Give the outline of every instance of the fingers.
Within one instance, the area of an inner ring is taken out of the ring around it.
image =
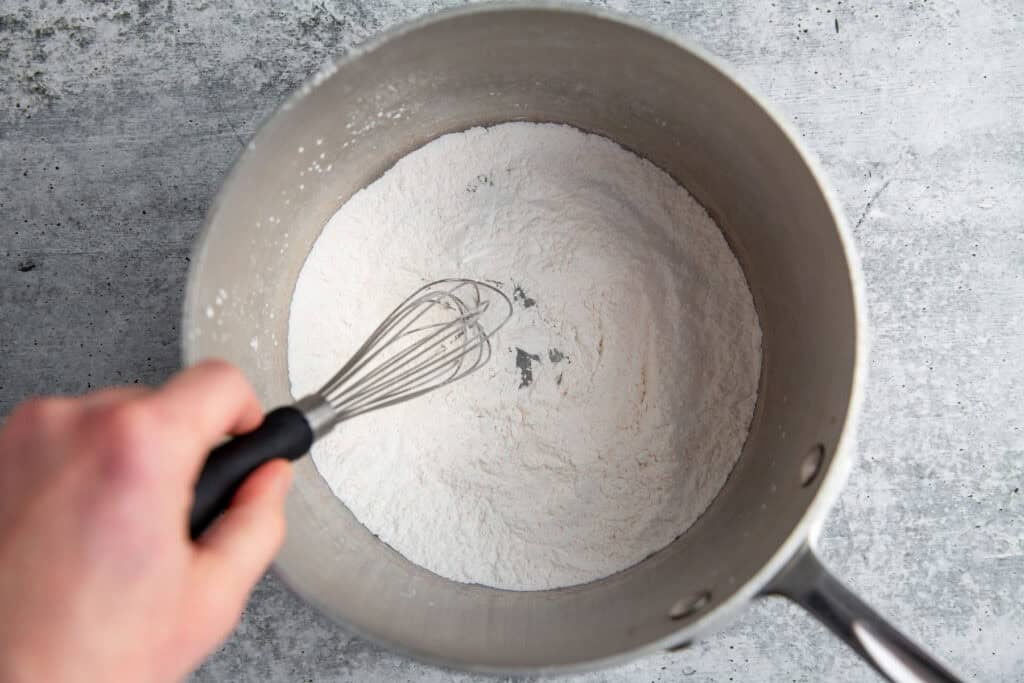
[[[198,469],[201,457],[226,434],[244,433],[257,427],[262,420],[262,409],[251,385],[239,369],[225,361],[209,360],[200,363],[174,376],[147,400],[172,421],[173,425],[196,453],[195,461],[185,464],[193,475]]]
[[[238,490],[230,507],[218,521],[197,542],[196,561],[197,582],[200,601],[218,614],[209,615],[211,619],[234,619],[243,606],[252,588],[262,575],[283,542],[285,530],[284,503],[292,478],[292,465],[284,460],[274,460],[263,465],[250,475]]]

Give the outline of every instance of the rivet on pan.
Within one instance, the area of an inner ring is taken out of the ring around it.
[[[673,620],[679,620],[693,615],[703,609],[710,603],[711,595],[710,591],[702,591],[680,600],[673,604],[668,613],[669,618]]]
[[[824,445],[819,443],[813,446],[805,456],[800,469],[800,477],[801,485],[805,487],[812,483],[819,472],[824,461],[825,453],[825,449]]]

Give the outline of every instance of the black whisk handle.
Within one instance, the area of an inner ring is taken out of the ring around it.
[[[277,458],[295,460],[307,453],[314,440],[314,433],[304,413],[295,407],[287,406],[277,408],[267,414],[259,427],[252,432],[232,438],[210,452],[195,486],[193,505],[190,512],[189,525],[190,536],[195,540],[229,506],[235,493],[246,477],[262,464]]]

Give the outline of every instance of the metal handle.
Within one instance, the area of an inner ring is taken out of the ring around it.
[[[893,627],[849,590],[826,569],[810,547],[806,547],[777,578],[769,591],[786,597],[803,607],[843,640],[884,677],[896,683],[956,683],[960,681],[950,671]]]

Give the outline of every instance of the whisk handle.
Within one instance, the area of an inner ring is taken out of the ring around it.
[[[259,427],[253,431],[230,439],[210,452],[195,486],[193,505],[190,512],[189,527],[191,538],[195,539],[228,507],[236,491],[248,475],[261,465],[273,459],[284,458],[295,460],[307,453],[314,440],[314,433],[304,413],[295,407],[287,406],[277,408],[267,414]]]

